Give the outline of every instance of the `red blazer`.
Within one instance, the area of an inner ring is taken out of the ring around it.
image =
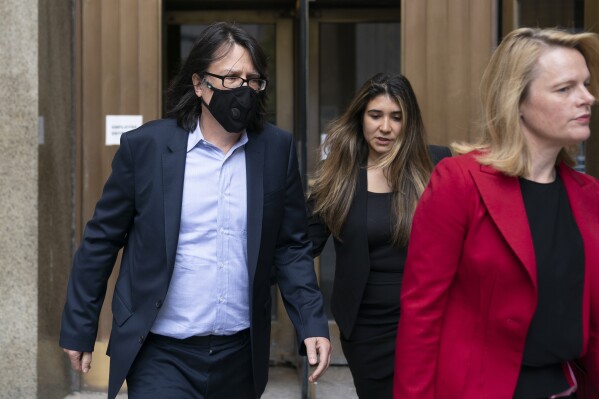
[[[444,159],[438,164],[416,210],[410,240],[401,296],[401,314],[398,331],[395,368],[394,397],[399,399],[512,399],[519,374],[526,336],[537,302],[536,266],[531,234],[518,180],[481,165],[470,155]],[[583,348],[580,356],[592,384],[599,387],[599,181],[560,164],[558,170],[570,200],[571,208],[584,242],[585,260],[585,280],[583,298]]]

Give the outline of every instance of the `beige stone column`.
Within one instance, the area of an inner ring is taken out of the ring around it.
[[[478,87],[484,70],[492,52],[496,38],[495,32],[496,10],[491,1],[469,0],[404,0],[402,4],[402,71],[411,82],[418,98],[430,142],[436,144],[446,145],[454,141],[473,140],[478,134],[477,123],[480,113]]]
[[[0,398],[35,398],[37,394],[38,306],[38,104],[38,0],[2,0],[0,6],[0,257]]]

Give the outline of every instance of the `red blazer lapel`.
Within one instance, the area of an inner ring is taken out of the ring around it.
[[[527,216],[518,179],[514,177],[507,176],[490,167],[482,165],[479,170],[470,170],[473,178],[491,218],[509,246],[515,253],[527,271],[535,288],[537,287],[536,270],[536,262],[531,232],[527,220]]]
[[[583,331],[584,335],[583,344],[583,353],[587,352],[588,337],[590,316],[591,290],[591,285],[593,281],[592,273],[592,269],[597,267],[599,263],[599,211],[598,207],[599,201],[599,194],[597,191],[597,186],[590,183],[590,180],[585,179],[564,164],[559,164],[558,169],[568,196],[573,216],[576,222],[584,242],[585,260],[585,281],[583,299]]]

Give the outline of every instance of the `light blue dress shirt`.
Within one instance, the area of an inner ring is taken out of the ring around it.
[[[205,140],[198,124],[195,130],[189,134],[185,169],[180,230],[173,274],[167,295],[151,330],[154,333],[181,339],[196,335],[229,335],[250,327],[249,304],[249,280],[247,264],[247,199],[245,149],[247,134],[243,133],[238,142],[225,154],[218,148]]]

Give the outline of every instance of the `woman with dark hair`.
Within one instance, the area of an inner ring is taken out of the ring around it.
[[[409,82],[404,76],[378,73],[364,83],[343,115],[329,125],[322,150],[327,155],[316,172],[309,198],[311,213],[309,228],[315,257],[320,254],[330,234],[335,238],[336,266],[332,298],[332,311],[340,330],[342,348],[353,376],[358,396],[367,399],[388,399],[392,397],[393,367],[397,324],[400,313],[399,304],[399,292],[414,208],[427,183],[435,161],[452,154],[446,147],[427,146],[425,131],[416,97]]]

